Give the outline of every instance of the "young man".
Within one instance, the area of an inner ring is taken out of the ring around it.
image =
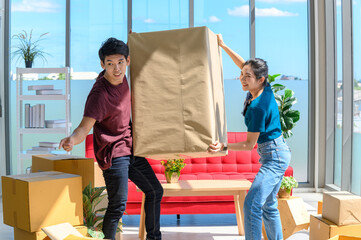
[[[117,225],[125,210],[126,206],[128,191],[128,178],[134,182],[146,195],[145,206],[146,217],[145,222],[148,240],[161,240],[160,223],[160,204],[163,193],[163,189],[147,160],[145,158],[132,156],[131,109],[131,101],[129,87],[125,75],[127,67],[130,63],[129,50],[127,45],[122,41],[110,37],[99,49],[100,64],[104,70],[99,75],[93,87],[88,96],[85,107],[82,121],[72,134],[72,135],[61,140],[59,147],[67,151],[71,151],[74,145],[81,143],[86,137],[93,127],[94,145],[94,151],[96,159],[100,167],[103,171],[109,201],[103,224],[103,230],[106,239],[115,239]]]

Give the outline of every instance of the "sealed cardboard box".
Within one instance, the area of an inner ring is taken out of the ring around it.
[[[67,222],[73,225],[81,225],[83,222],[82,185],[81,176],[52,171],[50,172],[41,172],[28,174],[8,176],[2,176],[3,208],[3,215],[4,223],[11,226],[30,232],[34,232],[41,231],[41,228],[52,225]]]
[[[323,194],[323,200],[322,217],[329,220],[337,225],[361,224],[361,197],[345,191],[339,192],[327,192]]]
[[[338,235],[346,235],[352,237],[361,237],[361,224],[356,224],[344,226],[338,226],[334,223],[326,219],[321,217],[320,215],[316,216],[311,215],[310,222],[310,228],[309,232],[310,240],[327,240]]]
[[[219,156],[226,155],[226,151],[211,155],[207,151],[209,144],[216,141],[227,142],[227,135],[224,98],[224,90],[222,72],[221,54],[216,35],[206,27],[192,28],[155,32],[129,34],[129,41],[131,62],[130,66],[132,99],[133,133],[133,146],[135,155],[157,159],[186,158],[196,157]]]
[[[94,159],[90,158],[86,158],[69,155],[64,154],[62,155],[44,154],[46,155],[32,155],[32,172],[53,171],[57,171],[67,173],[74,174],[82,176],[82,190],[92,181],[92,186],[95,186],[95,172]]]
[[[42,231],[32,232],[28,232],[17,228],[14,228],[14,240],[52,240]],[[75,229],[80,232],[83,236],[87,236],[87,227],[83,226],[75,226]]]

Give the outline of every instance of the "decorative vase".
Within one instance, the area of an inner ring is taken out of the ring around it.
[[[165,176],[168,184],[169,183],[177,183],[179,179],[180,173],[181,172],[177,172],[165,171]]]
[[[28,68],[32,68],[32,61],[26,60],[25,61],[25,67]]]
[[[280,188],[278,193],[278,197],[281,198],[289,198],[290,196],[290,192],[287,192],[287,189],[281,188]]]

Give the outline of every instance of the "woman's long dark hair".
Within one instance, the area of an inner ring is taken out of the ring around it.
[[[257,80],[263,77],[265,78],[264,82],[263,83],[263,87],[265,87],[267,85],[268,81],[268,66],[266,61],[260,58],[251,58],[245,62],[243,66],[250,65],[255,75]],[[250,103],[251,103],[252,96],[249,91],[244,102],[244,107],[242,112],[243,116],[245,116],[247,109]]]

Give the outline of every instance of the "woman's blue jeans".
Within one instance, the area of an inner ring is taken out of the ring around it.
[[[160,204],[163,194],[163,189],[148,161],[142,157],[125,156],[112,159],[112,166],[108,169],[103,171],[103,175],[105,180],[109,203],[104,217],[103,226],[103,231],[105,235],[105,239],[115,239],[116,231],[119,221],[125,211],[128,194],[128,178],[132,181],[144,192],[146,197],[145,202],[145,223],[147,234],[147,239],[154,240],[161,240],[160,223]]]
[[[290,150],[282,136],[273,140],[259,144],[257,150],[260,156],[260,162],[262,165],[252,184],[250,189],[246,196],[244,206],[245,238],[247,240],[262,240],[262,217],[263,219],[268,239],[273,240],[279,240],[283,239],[282,228],[278,207],[278,202],[276,197],[284,174],[289,165],[291,157]]]

